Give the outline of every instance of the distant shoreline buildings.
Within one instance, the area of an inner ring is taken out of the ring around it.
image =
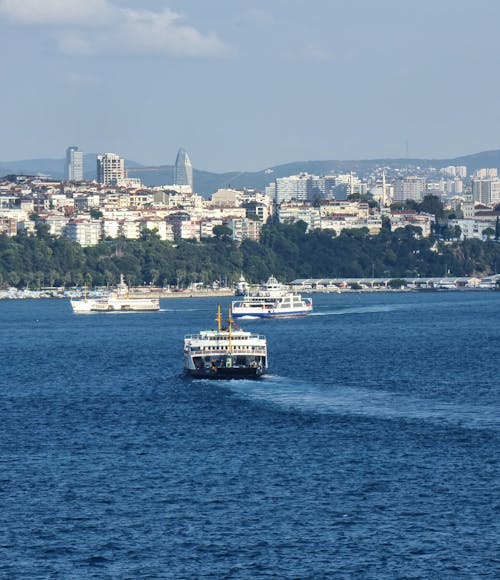
[[[84,246],[97,245],[101,240],[119,238],[138,239],[147,231],[155,231],[161,240],[202,239],[215,236],[216,226],[227,226],[234,241],[248,239],[259,241],[262,226],[270,221],[290,224],[302,220],[309,231],[320,229],[339,234],[345,230],[365,228],[369,235],[377,235],[387,222],[392,229],[415,226],[423,237],[431,235],[436,224],[436,216],[417,207],[428,195],[440,199],[447,212],[446,222],[455,239],[474,238],[489,239],[496,228],[500,211],[500,180],[495,168],[479,169],[469,177],[465,166],[449,166],[439,170],[401,169],[381,167],[362,177],[353,172],[316,175],[305,173],[275,178],[264,190],[223,188],[215,191],[209,199],[195,193],[192,164],[186,149],[180,148],[175,161],[173,183],[154,187],[145,187],[139,179],[128,177],[124,159],[115,153],[101,153],[96,158],[97,181],[83,180],[83,152],[75,145],[66,149],[66,182],[39,177],[12,176],[0,181],[0,234],[13,236],[20,232],[35,233],[35,221],[44,223],[52,235],[68,237]]]

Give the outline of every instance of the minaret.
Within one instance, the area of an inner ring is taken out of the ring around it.
[[[386,188],[385,173],[385,167],[382,172],[382,205],[386,206],[387,204]]]

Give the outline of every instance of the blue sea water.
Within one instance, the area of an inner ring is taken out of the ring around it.
[[[301,319],[240,321],[242,327],[268,336],[270,372],[262,381],[191,381],[182,375],[182,335],[214,326],[216,299],[164,299],[160,313],[74,315],[65,300],[0,301],[0,578],[196,578],[437,578],[498,578],[500,569],[500,396],[500,292],[317,294],[314,314]]]

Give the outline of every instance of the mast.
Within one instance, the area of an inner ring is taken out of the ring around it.
[[[220,303],[218,306],[216,321],[217,321],[217,329],[219,333],[221,330],[222,317],[221,316]]]

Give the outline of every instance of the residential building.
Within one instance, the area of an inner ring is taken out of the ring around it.
[[[468,239],[472,238],[481,239],[485,239],[484,231],[488,229],[495,231],[497,216],[500,216],[500,212],[486,211],[478,215],[477,213],[475,217],[468,219],[461,219],[449,220],[449,228],[453,228],[455,226],[459,226],[461,231],[461,239]]]
[[[464,166],[448,166],[441,169],[440,172],[444,174],[449,177],[462,179],[466,178],[467,174],[467,168]]]
[[[231,228],[232,232],[232,239],[236,241],[241,241],[245,239],[250,239],[257,242],[260,238],[260,234],[262,227],[262,223],[248,218],[242,219],[232,219],[227,222],[227,226]]]
[[[498,176],[498,169],[496,168],[483,168],[476,170],[473,174],[473,178],[486,179],[490,179],[497,178]]]
[[[116,185],[119,181],[124,179],[127,177],[125,169],[124,160],[114,153],[106,153],[97,156],[97,181],[102,184],[107,185]]]
[[[174,236],[177,239],[193,239],[200,240],[200,220],[194,218],[187,212],[176,212],[176,213],[169,215],[166,222],[172,224]]]
[[[418,213],[414,210],[392,210],[390,214],[390,219],[392,231],[394,231],[398,228],[403,228],[409,225],[422,228],[422,237],[428,237],[431,233],[432,224],[435,220],[433,215],[422,212],[423,213]]]
[[[310,175],[306,173],[280,178],[276,178],[275,183],[275,200],[278,205],[283,202],[296,201],[294,202],[306,201],[310,198],[311,186],[311,182]]]
[[[17,220],[14,218],[0,217],[0,235],[5,235],[11,237],[15,236],[17,233]]]
[[[486,204],[494,204],[500,203],[500,179],[494,178],[472,178],[472,197],[475,202]]]
[[[409,200],[422,201],[426,186],[425,178],[417,176],[408,176],[395,182],[394,189],[394,201],[404,201]]]
[[[242,201],[243,196],[243,192],[239,190],[229,189],[219,189],[212,194],[211,198],[213,205],[230,206],[234,206],[240,204]]]
[[[65,235],[70,239],[78,243],[84,247],[94,246],[98,244],[101,238],[101,222],[97,220],[92,220],[81,218],[80,218],[69,221],[65,228]]]
[[[164,219],[156,218],[144,218],[141,223],[142,227],[152,231],[156,231],[157,234],[161,240],[166,241],[174,241],[174,236],[173,229],[172,225],[167,223]]]

